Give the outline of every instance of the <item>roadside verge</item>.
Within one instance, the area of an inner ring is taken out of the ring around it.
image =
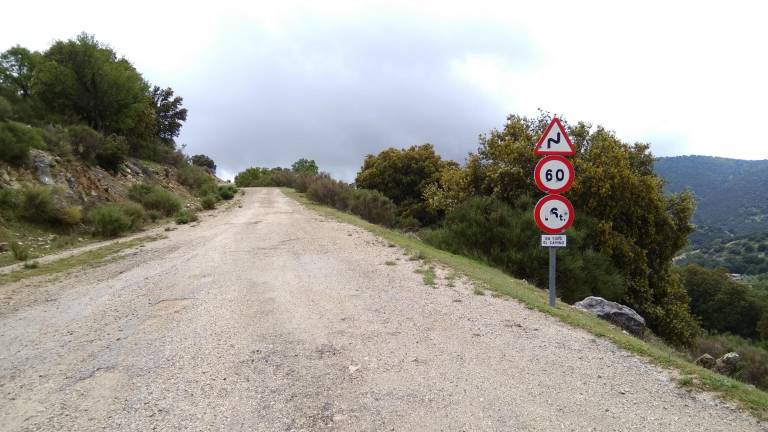
[[[124,240],[113,241],[103,246],[95,248],[90,248],[82,253],[71,254],[59,259],[53,260],[49,260],[43,263],[31,262],[35,264],[28,264],[5,273],[0,274],[0,285],[6,284],[33,277],[50,275],[63,272],[86,265],[98,263],[102,261],[110,256],[122,251],[145,243],[165,238],[164,235],[154,234],[156,235],[147,235]]]

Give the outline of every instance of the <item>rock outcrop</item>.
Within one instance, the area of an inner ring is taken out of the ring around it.
[[[730,375],[737,370],[736,368],[740,359],[740,355],[735,352],[730,352],[725,354],[716,360],[713,370],[724,375]]]
[[[144,182],[152,182],[183,196],[189,193],[177,182],[176,168],[134,159],[129,159],[123,163],[115,174],[110,173],[95,165],[90,165],[78,160],[68,160],[42,150],[32,149],[28,163],[22,167],[11,166],[0,161],[0,188],[10,188],[15,189],[38,185],[50,186],[59,189],[70,205],[85,206],[106,201],[122,201],[127,199],[127,192],[131,185]]]
[[[587,312],[600,318],[608,321],[620,327],[631,334],[641,338],[644,336],[646,325],[645,319],[632,309],[624,305],[598,297],[590,296],[581,301],[574,304],[574,307]]]

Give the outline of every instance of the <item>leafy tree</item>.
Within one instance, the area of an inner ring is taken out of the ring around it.
[[[216,171],[216,165],[214,161],[209,157],[203,154],[199,154],[191,157],[190,161],[193,165],[208,169],[209,171],[214,172]]]
[[[722,333],[726,332],[749,338],[756,338],[761,337],[768,318],[768,306],[762,296],[747,285],[731,280],[723,269],[713,270],[693,264],[681,268],[680,272],[684,286],[691,300],[691,311],[701,320],[701,324],[705,329]]]
[[[235,184],[239,187],[253,187],[274,186],[276,185],[273,179],[274,175],[282,171],[280,168],[275,168],[271,169],[258,167],[250,167],[235,176]]]
[[[599,127],[595,129],[584,122],[567,128],[578,151],[573,159],[577,175],[573,187],[567,194],[574,204],[579,220],[587,216],[595,221],[585,234],[594,239],[594,250],[610,258],[612,264],[621,274],[626,285],[622,301],[637,310],[647,318],[652,329],[674,343],[689,344],[699,328],[687,308],[689,300],[678,277],[672,273],[671,259],[686,244],[688,234],[693,230],[689,223],[694,206],[692,196],[688,193],[666,196],[662,188],[662,181],[653,172],[653,157],[645,144],[627,144],[620,141],[614,134]],[[547,113],[533,119],[511,115],[503,128],[481,136],[477,152],[469,156],[466,165],[462,170],[444,171],[433,180],[432,186],[423,188],[426,200],[432,208],[447,210],[472,196],[491,196],[511,205],[524,197],[542,196],[534,184],[532,173],[538,158],[531,150],[551,118]]]
[[[33,75],[33,54],[27,49],[17,45],[0,54],[0,85],[5,87],[9,90],[11,94],[24,98],[30,97],[31,93],[31,83]]]
[[[430,143],[403,149],[388,148],[377,155],[368,155],[356,177],[356,183],[357,187],[379,191],[389,198],[401,208],[401,217],[414,217],[424,224],[434,223],[437,219],[437,214],[429,210],[423,199],[423,195],[428,185],[436,181],[442,170],[450,164],[442,160],[440,156],[435,153],[434,148]]]
[[[32,90],[46,108],[51,118],[72,122],[82,122],[102,133],[116,133],[133,139],[147,128],[147,124],[153,119],[148,116],[151,100],[148,95],[148,85],[128,60],[118,57],[110,47],[100,43],[91,35],[83,33],[74,39],[56,42],[44,53],[40,63],[36,68],[32,86]]]
[[[310,174],[314,175],[318,174],[319,170],[317,165],[315,161],[302,158],[292,164],[292,171],[299,174]]]
[[[187,108],[182,108],[183,98],[179,96],[174,96],[174,91],[169,87],[162,89],[158,86],[154,86],[151,92],[151,96],[155,113],[157,117],[156,132],[157,137],[163,142],[172,147],[175,145],[175,138],[179,136],[182,126],[182,122],[185,122],[187,118]],[[215,171],[215,165],[211,169]]]

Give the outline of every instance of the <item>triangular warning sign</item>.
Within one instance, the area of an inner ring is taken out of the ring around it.
[[[534,153],[537,155],[571,155],[575,154],[575,148],[572,143],[563,126],[559,119],[555,117],[550,123],[536,145]]]

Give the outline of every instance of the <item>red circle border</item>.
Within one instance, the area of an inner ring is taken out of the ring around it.
[[[540,159],[535,168],[534,173],[534,179],[538,188],[545,193],[558,194],[565,192],[571,187],[575,177],[575,171],[571,162],[563,156],[559,155],[551,155]],[[556,189],[549,189],[541,182],[539,174],[542,169],[544,164],[553,160],[561,161],[569,170],[569,180],[562,188]]]
[[[553,194],[552,195],[548,195],[540,199],[537,203],[534,209],[534,219],[540,230],[548,234],[561,234],[571,227],[575,218],[574,208],[571,202],[565,197],[561,195]],[[542,206],[547,202],[553,200],[560,200],[567,206],[569,213],[569,218],[565,225],[558,229],[553,229],[546,227],[540,219],[539,212]]]

